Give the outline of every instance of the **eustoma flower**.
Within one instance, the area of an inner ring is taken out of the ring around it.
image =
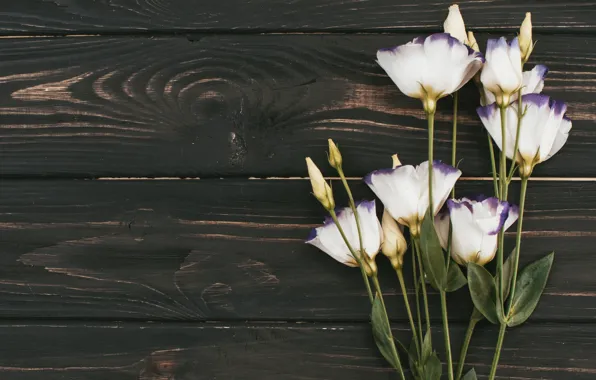
[[[343,239],[338,228],[331,218],[326,218],[323,226],[313,229],[306,242],[317,247],[339,262],[351,267],[357,267],[358,263],[351,253],[347,245]],[[362,201],[356,207],[359,218],[362,235],[364,252],[373,260],[380,249],[383,238],[381,225],[376,215],[376,211],[375,200],[371,201]],[[338,221],[350,245],[354,249],[359,249],[360,245],[355,216],[350,207],[340,209],[336,212]]]
[[[536,65],[532,70],[524,71],[522,77],[522,84],[521,91],[522,95],[534,93],[541,93],[544,87],[544,81],[549,69],[544,65]],[[484,88],[484,106],[495,102],[496,100],[495,96]],[[510,98],[512,102],[518,99],[518,92],[514,92]]]
[[[434,113],[437,100],[456,91],[469,81],[482,66],[484,60],[481,54],[470,49],[457,39],[446,33],[436,33],[425,38],[419,37],[404,45],[386,49],[382,49],[377,52],[377,61],[401,91],[408,96],[422,100],[426,113]]]
[[[506,146],[502,147],[501,130],[501,118],[499,110],[495,104],[478,108],[477,111],[484,125],[500,149],[504,149],[508,158],[516,161],[519,165],[520,174],[525,177],[530,175],[535,165],[548,159],[558,152],[566,142],[572,125],[571,121],[565,115],[567,107],[565,103],[559,101],[551,100],[548,96],[539,94],[530,94],[522,96],[522,107],[524,114],[521,120],[519,137],[518,150],[514,153],[518,119],[517,102],[506,109]]]
[[[381,169],[368,174],[364,179],[366,183],[383,203],[390,215],[401,224],[408,226],[413,234],[417,236],[420,224],[429,206],[428,184],[429,172],[428,160],[417,166],[405,165],[390,169]],[[462,171],[436,160],[433,164],[433,215],[437,213],[444,203]]]
[[[505,38],[501,37],[500,39],[491,39],[487,41],[486,62],[482,70],[480,78],[483,85],[486,90],[494,94],[498,105],[503,106],[509,104],[511,95],[517,91],[522,86],[522,67],[521,54],[518,39],[515,38],[508,44]]]
[[[517,207],[493,197],[479,197],[475,199],[463,198],[459,200],[447,200],[447,212],[442,212],[435,217],[435,225],[439,238],[444,249],[448,249],[449,231],[449,222],[451,221],[452,230],[451,241],[451,256],[458,264],[463,265],[472,262],[480,265],[484,265],[493,259],[497,250],[499,231],[508,229],[517,219],[519,214]]]

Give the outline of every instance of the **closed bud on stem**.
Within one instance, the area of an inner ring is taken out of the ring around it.
[[[467,35],[468,41],[468,46],[472,49],[477,52],[481,51],[480,50],[479,46],[472,31],[468,31]]]
[[[328,139],[329,152],[328,157],[329,163],[332,167],[336,169],[341,168],[342,164],[342,157],[340,152],[338,148],[332,139]]]
[[[321,172],[311,159],[307,156],[306,160],[309,176],[313,191],[313,194],[326,210],[332,210],[335,208],[335,204],[332,191],[330,187],[325,180]]]
[[[449,7],[449,11],[448,16],[444,22],[444,31],[449,34],[463,43],[468,44],[468,41],[465,28],[465,24],[458,5],[454,4]]]
[[[534,44],[532,38],[532,27],[531,14],[532,13],[528,12],[520,28],[519,41],[522,62],[525,63],[528,61],[531,54],[533,50]]]
[[[392,155],[392,162],[393,168],[395,168],[402,165],[399,159],[397,154],[393,154],[395,155]]]
[[[384,211],[382,219],[383,241],[381,248],[382,253],[390,260],[391,264],[395,270],[401,269],[403,265],[403,258],[407,248],[407,243],[403,235],[402,229],[400,227],[387,211]]]

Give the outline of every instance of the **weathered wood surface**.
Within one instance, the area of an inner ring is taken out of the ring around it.
[[[327,1],[311,0],[248,1],[238,0],[223,1],[211,0],[200,1],[184,0],[153,1],[148,0],[23,0],[5,2],[0,13],[0,31],[7,34],[18,32],[37,33],[91,33],[155,31],[176,32],[192,30],[221,32],[226,31],[393,31],[407,29],[436,30],[441,27],[451,1],[433,1],[427,0],[404,2],[385,0],[354,1],[338,0]],[[592,0],[575,0],[563,2],[552,0],[533,1],[522,4],[514,0],[497,0],[488,2],[475,0],[460,2],[468,26],[478,29],[517,29],[526,11],[534,11],[534,25],[537,30],[560,32],[573,31],[581,32],[596,30],[596,3]]]
[[[84,318],[152,320],[324,320],[363,321],[368,319],[367,298],[358,272],[336,262],[323,253],[303,242],[311,228],[323,220],[323,211],[309,192],[309,181],[301,180],[227,180],[148,181],[0,180],[0,316],[14,318]],[[522,262],[532,261],[554,250],[557,254],[551,278],[533,320],[595,321],[596,283],[589,268],[595,263],[596,225],[593,220],[596,182],[540,182],[531,182],[526,212]],[[396,289],[397,279],[381,256],[383,286],[390,297],[390,312],[397,320],[405,320],[405,313]],[[453,320],[467,321],[471,308],[468,292],[464,289],[450,296],[450,315]],[[491,191],[491,182],[460,181],[457,192],[462,195]],[[372,193],[358,181],[352,181],[356,198],[372,198]],[[433,296],[431,302],[433,310],[439,311],[439,297]],[[337,183],[338,204],[346,201]]]
[[[376,48],[405,42],[415,35],[291,35],[235,36],[219,35],[187,38],[41,38],[0,40],[0,175],[7,177],[58,176],[72,177],[133,176],[183,176],[200,177],[241,176],[305,176],[304,157],[308,155],[324,163],[326,138],[333,137],[344,150],[348,175],[358,176],[390,164],[389,156],[397,151],[405,163],[417,163],[426,159],[426,124],[419,102],[402,95],[374,61]],[[574,121],[573,133],[563,151],[535,170],[535,176],[593,177],[596,170],[592,147],[596,144],[595,36],[540,35],[533,59],[551,67],[545,92],[570,104],[569,115]],[[490,176],[485,133],[475,113],[476,90],[469,84],[461,104],[458,153],[466,176]],[[450,131],[451,99],[443,100],[437,118],[436,157],[450,159]]]
[[[175,324],[113,323],[69,323],[23,324],[5,323],[0,326],[0,376],[6,380],[53,379],[87,380],[228,379],[240,380],[271,379],[302,380],[306,379],[387,380],[397,378],[383,362],[376,350],[367,324],[250,324],[246,325],[224,324]],[[537,324],[509,330],[506,336],[507,348],[503,350],[497,379],[549,379],[553,380],[594,379],[596,372],[596,330],[590,325]],[[480,375],[487,375],[492,355],[496,328],[480,324],[469,351],[469,364],[474,366]],[[451,327],[454,350],[458,350],[464,330],[462,325],[455,325]],[[404,325],[394,325],[396,336],[408,341],[408,332]],[[434,342],[437,350],[443,351],[440,330],[436,329]]]

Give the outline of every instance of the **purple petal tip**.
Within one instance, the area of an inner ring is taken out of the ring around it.
[[[305,243],[309,243],[315,239],[317,237],[318,233],[316,228],[313,228],[309,233],[307,240],[306,239]]]
[[[485,106],[478,107],[476,110],[480,118],[484,119],[488,119],[493,115],[497,108],[496,103],[492,103],[492,104]]]
[[[450,165],[446,164],[439,160],[433,160],[433,170],[437,170],[443,174],[446,175],[452,174],[458,172],[458,169]]]
[[[540,108],[545,106],[549,104],[550,102],[550,97],[546,95],[540,94],[530,93],[532,94],[527,94],[522,96],[522,102],[524,103],[528,103],[535,106]]]

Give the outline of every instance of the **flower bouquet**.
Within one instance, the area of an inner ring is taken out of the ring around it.
[[[566,104],[542,94],[547,67],[541,65],[522,71],[533,50],[531,16],[528,12],[517,37],[508,42],[504,37],[489,40],[484,55],[480,50],[472,32],[467,32],[458,5],[452,5],[444,25],[445,32],[417,38],[403,45],[377,51],[377,61],[401,92],[410,97],[420,99],[428,122],[428,160],[416,166],[402,164],[394,154],[392,168],[376,170],[365,176],[364,181],[383,204],[382,223],[378,218],[375,200],[355,202],[344,173],[342,156],[336,144],[329,139],[328,162],[337,172],[350,201],[348,207],[336,209],[332,188],[311,159],[306,159],[313,194],[330,215],[322,226],[314,229],[307,241],[343,264],[359,268],[370,300],[373,338],[381,354],[400,377],[427,380],[440,379],[445,372],[449,380],[476,379],[475,369],[470,369],[464,374],[466,353],[477,323],[483,319],[500,326],[489,378],[495,378],[506,329],[524,323],[536,308],[547,281],[554,257],[551,253],[519,270],[525,198],[530,177],[535,166],[549,159],[564,146],[571,128],[571,121],[565,116]],[[458,90],[472,79],[480,91],[478,115],[487,132],[494,195],[456,198],[454,187],[462,173],[456,166]],[[398,278],[411,332],[410,340],[393,335],[382,292],[375,259],[379,250],[388,258]],[[447,293],[460,289],[467,284],[474,307],[459,358],[456,362],[452,352],[447,307]],[[451,165],[433,160],[434,118],[438,101],[450,95],[454,97]],[[427,292],[429,285],[440,294],[445,353],[443,366],[433,345]],[[407,293],[403,262],[409,248],[411,255],[415,303],[411,305]],[[517,221],[516,246],[508,256],[504,251],[504,232]],[[521,183],[519,206],[509,202],[508,189],[517,172]],[[493,260],[497,261],[494,274],[483,266]],[[405,240],[404,227],[409,230],[410,244]],[[496,156],[493,141],[500,152]]]

